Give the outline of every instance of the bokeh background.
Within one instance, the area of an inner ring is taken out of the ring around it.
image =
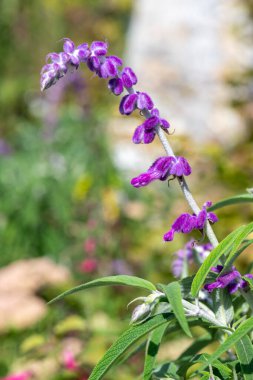
[[[132,299],[143,294],[136,290],[120,287],[95,289],[71,297],[48,307],[47,302],[64,290],[104,275],[131,274],[144,277],[153,282],[170,281],[173,253],[187,241],[185,236],[177,236],[173,244],[163,243],[162,237],[178,214],[189,210],[175,183],[154,183],[145,189],[133,189],[130,184],[131,178],[147,168],[157,156],[163,155],[162,148],[157,141],[151,146],[134,146],[131,142],[132,133],[140,121],[140,116],[118,117],[118,100],[109,93],[105,82],[96,78],[85,68],[71,74],[43,94],[39,91],[39,74],[47,53],[62,50],[62,38],[68,36],[78,44],[95,40],[108,40],[111,54],[123,56],[128,65],[132,65],[139,79],[139,89],[149,92],[165,118],[169,119],[175,133],[169,137],[177,154],[187,157],[193,168],[190,185],[200,204],[244,192],[253,186],[252,120],[253,116],[253,4],[251,0],[209,1],[113,0],[1,0],[0,5],[0,239],[1,246],[0,265],[0,378],[30,370],[34,380],[87,379],[91,370],[107,348],[128,325],[131,312],[126,306]],[[252,220],[253,210],[243,205],[219,211],[220,224],[215,229],[220,239],[238,225]],[[113,370],[106,378],[126,380],[137,378],[142,369],[143,352],[137,352],[128,362]],[[175,357],[190,341],[178,335],[173,343],[167,342],[159,358]],[[250,261],[249,250],[238,264],[244,269]],[[76,360],[77,368],[71,368],[72,357]]]

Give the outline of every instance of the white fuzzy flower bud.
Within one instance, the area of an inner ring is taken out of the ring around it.
[[[148,317],[150,313],[152,308],[151,308],[150,304],[143,303],[143,304],[138,305],[134,310],[131,317],[131,322],[129,323],[136,323],[138,320],[139,322],[141,321]]]

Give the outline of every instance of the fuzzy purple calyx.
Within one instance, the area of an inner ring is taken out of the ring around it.
[[[151,143],[154,139],[156,135],[156,129],[159,124],[163,129],[167,129],[171,126],[170,125],[165,119],[160,118],[159,112],[158,109],[154,108],[151,112],[151,117],[150,117],[144,121],[141,125],[137,127],[135,131],[132,139],[135,144],[138,144],[142,143],[147,144]]]
[[[77,68],[78,68],[80,63],[82,62],[86,62],[89,55],[90,55],[90,51],[87,43],[80,44],[76,48],[74,42],[68,38],[63,38],[64,42],[63,47],[64,53],[59,53],[62,54],[66,54],[69,58],[69,63],[70,63]]]
[[[100,41],[95,41],[91,43],[90,48],[91,54],[95,56],[105,56],[107,53],[108,48],[108,44],[106,42]]]
[[[125,88],[130,88],[134,85],[137,84],[137,77],[133,70],[129,67],[126,67],[122,70],[121,75],[122,82]]]
[[[124,90],[123,84],[121,79],[119,78],[111,78],[108,82],[108,87],[109,89],[113,94],[117,96],[121,94]]]
[[[122,61],[119,57],[115,56],[107,56],[103,62],[99,64],[101,65],[100,66],[97,70],[97,73],[99,77],[106,79],[107,78],[116,76],[118,73],[118,67],[122,65]]]
[[[123,97],[120,103],[119,109],[121,114],[126,115],[130,115],[137,107],[140,111],[145,109],[150,110],[152,109],[154,105],[152,100],[150,96],[146,93],[142,92],[137,92],[132,94],[126,95]]]

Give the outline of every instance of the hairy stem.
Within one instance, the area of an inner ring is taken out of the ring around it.
[[[184,196],[186,199],[190,207],[195,214],[198,214],[200,211],[200,209],[192,194],[184,177],[183,176],[181,177],[177,177],[177,179]],[[176,157],[171,146],[167,138],[166,137],[164,132],[160,126],[157,126],[156,129],[157,134],[160,140],[167,155]],[[211,244],[215,247],[218,245],[218,241],[214,232],[209,222],[207,220],[206,225],[206,234]],[[145,118],[149,118],[151,115],[149,111],[145,109],[145,110],[142,111],[143,115]],[[132,94],[132,90],[131,88],[131,92]]]

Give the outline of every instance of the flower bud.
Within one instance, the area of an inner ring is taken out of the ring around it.
[[[143,304],[138,305],[134,310],[132,314],[130,323],[134,323],[139,322],[145,319],[150,315],[151,309],[152,309],[150,304],[143,303]]]

